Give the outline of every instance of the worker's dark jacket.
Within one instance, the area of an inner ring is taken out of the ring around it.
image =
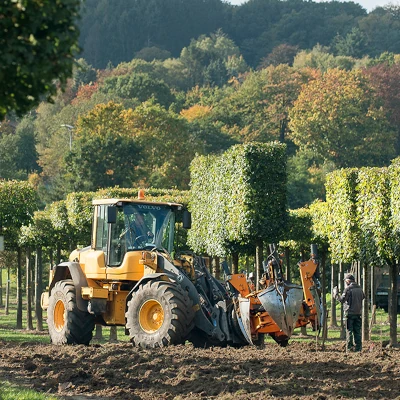
[[[362,315],[362,302],[365,297],[364,293],[361,287],[357,283],[353,282],[346,287],[342,295],[338,296],[337,300],[343,303],[343,308],[345,315]]]

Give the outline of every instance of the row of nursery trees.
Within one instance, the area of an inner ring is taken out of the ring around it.
[[[253,143],[234,146],[220,156],[202,156],[195,158],[191,165],[191,191],[148,189],[146,193],[148,200],[181,202],[190,208],[193,218],[193,225],[187,237],[180,235],[181,247],[186,245],[196,252],[211,256],[218,262],[220,257],[231,259],[233,272],[239,271],[239,260],[249,256],[255,258],[255,273],[262,275],[262,262],[266,255],[267,243],[278,243],[288,256],[291,249],[303,254],[312,242],[319,245],[322,284],[322,297],[325,303],[327,284],[327,260],[342,266],[340,273],[344,272],[343,263],[357,262],[362,265],[364,290],[367,296],[364,309],[364,339],[368,338],[368,313],[370,272],[372,267],[389,267],[392,285],[389,315],[391,344],[397,344],[397,328],[396,324],[398,259],[400,248],[397,244],[400,230],[400,163],[397,159],[387,168],[340,169],[329,174],[326,185],[326,202],[318,201],[303,209],[287,211],[286,190],[286,144],[274,143]],[[70,193],[65,200],[53,203],[41,211],[35,211],[37,201],[34,189],[27,182],[1,181],[0,186],[0,223],[8,251],[3,253],[2,266],[6,266],[6,255],[12,252],[17,255],[17,296],[18,300],[17,327],[22,328],[22,278],[25,273],[27,298],[34,298],[38,330],[41,329],[40,295],[42,290],[43,253],[50,263],[56,263],[78,244],[89,244],[92,217],[91,202],[93,198],[136,197],[137,189],[110,188],[92,192]],[[32,327],[31,309],[28,304],[28,329]],[[30,291],[31,279],[35,279],[35,296]],[[21,257],[26,254],[26,268],[23,272]],[[35,254],[34,275],[32,271],[32,254]],[[286,277],[290,279],[290,269],[286,267]],[[336,275],[333,267],[332,278]]]

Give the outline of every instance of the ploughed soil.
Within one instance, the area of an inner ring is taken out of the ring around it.
[[[273,343],[267,343],[263,349],[254,347],[197,349],[190,344],[150,350],[137,348],[126,342],[101,344],[86,346],[62,346],[46,345],[28,342],[20,343],[0,341],[0,381],[8,381],[19,386],[24,386],[65,399],[204,399],[348,399],[400,399],[400,350],[387,348],[380,343],[365,343],[362,353],[345,353],[343,342],[327,343],[324,350],[317,341],[307,342],[293,339],[285,349]]]

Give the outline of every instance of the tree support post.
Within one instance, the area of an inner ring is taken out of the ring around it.
[[[369,319],[369,269],[367,264],[363,262],[363,270],[362,268],[363,276],[363,290],[365,295],[365,299],[363,300],[362,321],[362,340],[365,341],[369,340],[369,323],[368,325]]]
[[[389,345],[392,347],[397,347],[398,343],[397,338],[397,310],[398,306],[397,302],[398,298],[398,284],[399,266],[397,262],[393,262],[393,264],[389,266],[389,278],[390,282],[389,299],[389,313],[388,313],[390,329],[390,341]]]

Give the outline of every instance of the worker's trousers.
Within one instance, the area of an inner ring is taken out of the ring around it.
[[[347,349],[350,350],[361,351],[362,347],[362,332],[361,334],[362,326],[362,320],[361,315],[354,315],[350,314],[345,317],[346,335],[346,341]]]

